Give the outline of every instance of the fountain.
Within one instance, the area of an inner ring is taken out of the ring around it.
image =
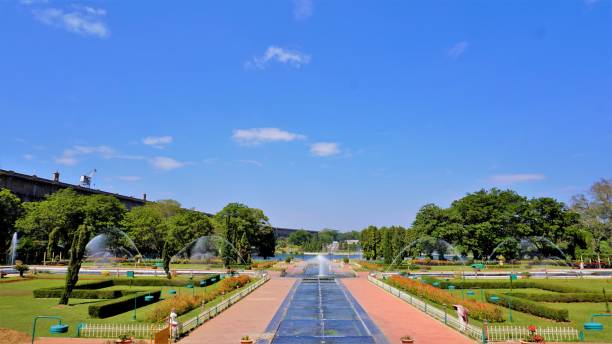
[[[465,265],[466,261],[465,257],[458,252],[453,245],[444,240],[426,236],[417,239],[405,246],[403,248],[393,259],[391,263],[384,272],[388,272],[390,269],[395,268],[402,264],[403,260],[407,257],[420,258],[428,258],[433,259],[434,257],[440,260],[447,260],[449,255],[456,257]]]
[[[93,262],[97,265],[101,264],[106,265],[110,265],[125,262],[134,262],[141,257],[140,253],[133,242],[126,233],[118,229],[110,228],[112,229],[106,229],[97,235],[88,242],[85,249],[85,261]]]
[[[223,249],[230,249],[236,256],[236,258],[241,264],[248,265],[244,258],[240,254],[236,247],[224,238],[216,235],[209,235],[200,237],[190,242],[172,257],[171,263],[178,263],[200,264],[213,265],[217,265],[222,264],[221,254]]]
[[[12,238],[11,243],[9,249],[7,261],[8,266],[9,265],[15,265],[16,256],[17,252],[18,239],[17,232],[14,232]]]

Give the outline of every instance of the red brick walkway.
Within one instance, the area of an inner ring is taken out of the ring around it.
[[[360,273],[358,278],[348,278],[340,280],[348,289],[385,336],[391,344],[400,342],[399,338],[404,335],[411,335],[417,344],[437,344],[441,343],[456,344],[472,344],[474,341],[426,315],[414,307],[367,281],[367,274]]]
[[[225,311],[218,316],[207,322],[195,330],[188,336],[181,340],[180,343],[189,344],[213,343],[218,344],[234,344],[239,343],[242,336],[247,335],[254,339],[265,336],[264,332],[267,326],[270,322],[290,290],[295,283],[297,279],[289,278],[281,278],[277,277],[273,274],[271,280],[269,281],[242,300]]]

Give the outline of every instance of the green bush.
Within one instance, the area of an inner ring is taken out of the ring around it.
[[[510,296],[529,300],[539,302],[557,302],[564,303],[587,302],[605,302],[604,295],[601,293],[562,293],[558,294],[546,293],[527,293],[513,292],[506,295],[510,295]],[[608,296],[607,299],[612,302],[612,297]]]
[[[174,278],[175,279],[159,278],[118,278],[112,280],[115,285],[121,285],[144,286],[178,286],[176,287],[184,286],[190,283],[194,283],[194,285],[199,286],[200,281],[207,281],[208,286],[213,284],[208,282],[214,279],[214,282],[218,282],[221,279],[219,274],[213,275],[207,275],[199,279]]]
[[[446,289],[448,285],[453,285],[457,288],[469,289],[473,288],[488,289],[510,289],[510,280],[489,280],[463,279],[453,279],[448,281],[432,277],[423,277],[423,280],[429,283],[435,281],[439,282],[441,288]],[[530,279],[524,279],[511,282],[514,289],[531,288],[539,289],[562,293],[591,293],[589,290],[562,284]]]
[[[561,322],[569,322],[569,313],[567,309],[556,309],[545,306],[535,302],[520,298],[510,296],[503,294],[500,295],[494,294],[500,298],[499,304],[511,309],[541,317]],[[485,292],[485,296],[488,300],[493,294]]]
[[[154,290],[156,291],[144,292],[140,292],[130,295],[124,296],[119,298],[98,303],[89,306],[88,311],[89,315],[94,318],[107,318],[134,309],[135,303],[134,299],[136,298],[136,307],[141,307],[159,301],[161,290]],[[147,303],[143,298],[148,295],[153,296],[153,301]]]
[[[134,293],[134,291],[122,290],[96,290],[78,289],[74,289],[71,294],[71,298],[86,299],[113,299],[117,298]],[[63,288],[41,288],[33,291],[34,298],[60,298],[64,290]]]

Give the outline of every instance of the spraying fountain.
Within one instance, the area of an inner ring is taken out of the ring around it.
[[[14,232],[12,238],[11,243],[9,249],[7,261],[8,266],[9,265],[15,265],[17,251],[18,239],[17,232]]]
[[[140,253],[134,243],[126,233],[118,229],[106,229],[97,235],[88,242],[85,249],[85,261],[93,262],[97,265],[110,265],[123,262],[134,262],[141,257]]]

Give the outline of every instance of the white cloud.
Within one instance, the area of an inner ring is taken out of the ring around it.
[[[71,32],[77,33],[86,36],[92,36],[100,38],[106,38],[110,36],[110,31],[103,19],[106,15],[106,10],[100,8],[96,8],[85,6],[74,6],[70,11],[52,7],[40,9],[36,9],[32,11],[36,19],[45,24],[55,27],[59,27]]]
[[[181,162],[169,157],[158,156],[151,159],[150,160],[151,165],[156,168],[158,169],[165,170],[170,170],[180,168],[185,166],[185,163]]]
[[[340,153],[340,151],[339,144],[332,142],[317,142],[319,143],[315,143],[310,146],[310,150],[311,154],[322,157],[335,155]]]
[[[112,148],[104,145],[99,146],[74,146],[68,149],[65,149],[61,156],[54,159],[56,163],[69,166],[73,166],[78,163],[80,157],[88,155],[95,155],[105,159],[116,159],[139,160],[145,159],[141,156],[124,155],[120,154]]]
[[[465,41],[462,41],[457,43],[448,51],[448,55],[453,58],[458,58],[464,54],[467,50],[469,43]]]
[[[152,146],[158,148],[163,148],[164,146],[173,142],[173,137],[171,136],[150,136],[143,139],[142,142],[146,145]]]
[[[238,160],[238,162],[244,164],[253,165],[258,167],[262,167],[264,165],[260,162],[255,160]]]
[[[294,67],[299,68],[303,65],[310,63],[311,57],[308,55],[297,51],[275,46],[270,46],[261,57],[256,57],[244,64],[246,68],[264,69],[272,62],[276,62]]]
[[[118,176],[117,179],[124,181],[133,182],[138,181],[142,179],[140,176]]]
[[[48,0],[19,0],[19,3],[22,5],[28,6],[37,4],[41,4],[48,3]]]
[[[33,155],[29,154],[25,154],[21,157],[23,157],[23,159],[30,161],[34,159],[36,157]]]
[[[311,16],[313,12],[313,1],[311,0],[293,0],[294,5],[294,9],[293,13],[296,20],[302,20],[307,18]]]
[[[490,182],[498,184],[511,184],[525,182],[537,181],[545,179],[545,176],[542,174],[509,174],[507,175],[496,175],[489,178]]]
[[[277,141],[287,142],[306,139],[304,135],[293,133],[276,128],[252,128],[248,129],[237,129],[233,131],[232,138],[241,144],[254,145],[266,142],[279,142]]]

